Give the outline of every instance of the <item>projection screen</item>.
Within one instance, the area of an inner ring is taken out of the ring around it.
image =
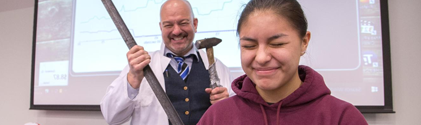
[[[99,110],[99,103],[105,93],[107,86],[117,77],[119,73],[127,64],[126,54],[128,50],[116,28],[100,0],[35,0],[32,78],[31,109],[86,110]],[[323,75],[325,81],[334,96],[352,103],[363,112],[393,112],[392,101],[389,35],[387,0],[299,0],[308,20],[309,30],[312,34],[308,50],[301,60],[300,64],[310,66]],[[195,17],[199,20],[198,29],[195,40],[212,37],[217,37],[223,40],[215,49],[215,56],[230,68],[231,72],[234,77],[244,74],[241,68],[239,42],[236,32],[238,17],[248,0],[190,0]],[[144,46],[147,51],[154,51],[159,49],[162,44],[162,40],[159,25],[160,20],[159,13],[161,4],[166,0],[115,0],[114,3],[138,44]]]

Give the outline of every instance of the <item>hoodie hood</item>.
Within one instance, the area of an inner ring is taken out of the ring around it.
[[[322,76],[308,66],[298,66],[298,73],[301,80],[303,81],[300,87],[285,98],[274,104],[267,104],[258,93],[255,87],[256,85],[245,75],[238,78],[232,83],[232,89],[237,95],[220,101],[212,105],[201,118],[199,125],[252,125],[314,125],[337,125],[341,124],[360,125],[368,125],[360,111],[351,104],[334,97],[330,95],[330,91],[324,83]]]
[[[264,100],[259,94],[255,88],[256,84],[252,82],[250,78],[245,75],[239,77],[233,81],[232,88],[235,93],[241,98],[243,98],[252,102],[272,108],[280,108],[277,106],[282,106],[283,109],[291,107],[291,108],[302,105],[322,97],[326,95],[330,95],[330,91],[325,84],[322,76],[318,73],[309,67],[308,66],[300,65],[298,68],[298,70],[301,81],[303,81],[302,85],[296,90],[288,96],[275,104],[269,105]]]

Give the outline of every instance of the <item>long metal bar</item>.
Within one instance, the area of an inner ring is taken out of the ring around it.
[[[170,121],[173,125],[183,125],[183,123],[180,117],[171,102],[167,95],[164,91],[162,87],[151,69],[149,65],[147,65],[144,69],[144,74],[155,95],[162,106]],[[124,22],[113,3],[111,0],[102,0],[103,3],[108,12],[117,28],[124,40],[130,50],[133,46],[137,45],[133,37]]]

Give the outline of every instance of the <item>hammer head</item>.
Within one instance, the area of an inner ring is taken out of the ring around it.
[[[195,45],[197,49],[208,48],[213,48],[211,47],[215,46],[221,42],[222,40],[218,38],[214,37],[210,38],[207,38],[199,40],[196,41]]]

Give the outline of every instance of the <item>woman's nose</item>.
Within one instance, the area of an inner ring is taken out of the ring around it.
[[[265,64],[271,60],[271,55],[269,51],[269,49],[264,46],[259,46],[257,51],[256,54],[255,61],[259,64]]]

